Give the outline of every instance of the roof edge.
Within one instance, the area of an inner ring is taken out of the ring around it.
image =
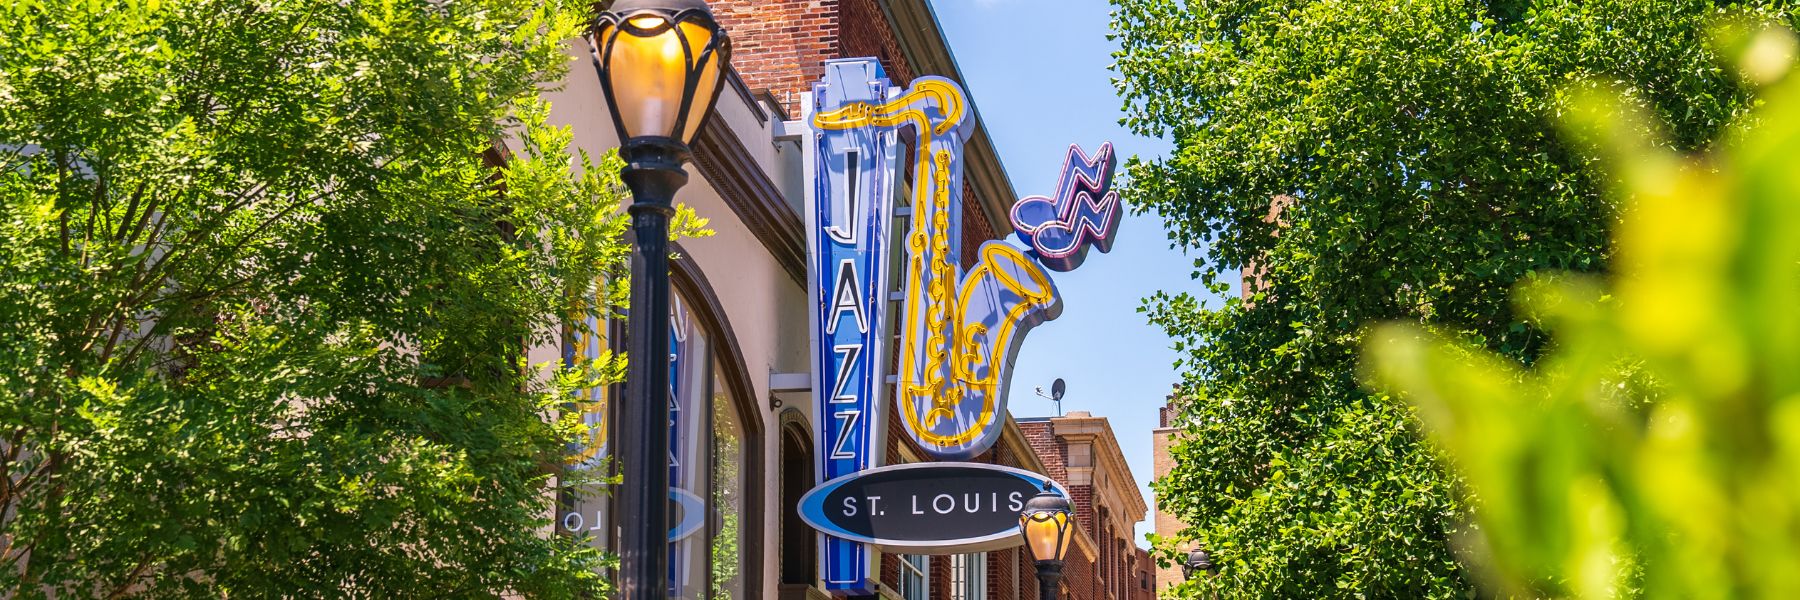
[[[966,93],[968,87],[929,0],[877,0],[892,27],[906,60],[920,75],[933,74],[948,77],[964,87]],[[978,200],[998,239],[1004,239],[1012,229],[1010,215],[1011,206],[1018,201],[1018,195],[999,157],[971,92],[970,104],[976,118],[976,131],[966,143],[968,180],[974,187]]]

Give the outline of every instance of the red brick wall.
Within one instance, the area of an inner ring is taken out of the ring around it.
[[[842,25],[838,58],[873,57],[878,58],[894,85],[907,86],[917,75],[911,65],[907,63],[884,13],[874,0],[838,0],[839,20]]]
[[[1063,481],[1067,479],[1066,465],[1061,441],[1055,437],[1050,423],[1043,421],[1021,421],[1019,425],[1031,448],[1037,455],[1045,467],[1045,474],[1057,481]]]
[[[1065,564],[1063,572],[1063,586],[1067,597],[1071,600],[1100,600],[1106,597],[1098,594],[1094,559],[1080,548],[1071,548],[1065,558]]]
[[[930,566],[929,585],[931,598],[950,598],[951,578],[950,555],[940,555],[931,557],[929,562]]]
[[[1041,596],[1035,573],[1035,566],[1030,559],[1027,552],[1014,549],[1013,555],[1017,569],[1018,580],[1019,600],[1036,600]]]
[[[791,115],[798,115],[799,92],[808,91],[822,74],[825,59],[861,57],[878,57],[894,84],[905,87],[917,74],[906,61],[884,13],[874,0],[715,0],[710,3],[716,17],[729,33],[733,44],[733,64],[750,90],[770,90]]]
[[[767,89],[783,102],[790,115],[797,115],[799,95],[822,77],[824,60],[842,57],[839,36],[839,0],[712,0],[710,4],[716,18],[729,33],[733,48],[732,63],[748,87],[753,91]]]
[[[989,240],[996,239],[993,229],[984,213],[976,202],[972,184],[968,182],[965,174],[962,228],[963,247],[961,251],[961,262],[964,269],[973,268],[979,258],[979,247]]]
[[[1021,578],[1029,579],[1033,572],[1023,563],[1018,548],[989,552],[987,560],[987,597],[992,600],[1024,600],[1028,598],[1035,600],[1035,596],[1024,597]]]
[[[1134,567],[1134,581],[1132,585],[1132,593],[1128,596],[1133,600],[1154,600],[1158,586],[1155,578],[1156,566],[1145,549],[1134,548],[1135,554],[1133,563]]]

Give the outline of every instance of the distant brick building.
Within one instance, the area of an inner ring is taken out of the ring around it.
[[[1018,424],[1045,467],[1043,472],[1064,485],[1070,492],[1079,529],[1065,566],[1065,597],[1076,600],[1148,600],[1154,598],[1157,578],[1148,553],[1133,542],[1135,524],[1143,520],[1148,510],[1107,419],[1076,410],[1066,416],[1020,419]]]
[[[1152,432],[1153,442],[1153,481],[1162,479],[1173,470],[1175,462],[1172,452],[1182,430],[1178,419],[1180,410],[1174,405],[1178,395],[1172,393],[1164,406],[1159,409],[1159,427]],[[1187,526],[1182,521],[1164,510],[1158,502],[1153,522],[1156,535],[1167,538],[1174,538]],[[1178,563],[1156,569],[1157,590],[1183,582],[1183,574]]]

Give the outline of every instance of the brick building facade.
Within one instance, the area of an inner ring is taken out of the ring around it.
[[[1182,429],[1178,421],[1179,411],[1175,404],[1177,395],[1171,394],[1164,406],[1159,409],[1159,427],[1152,431],[1153,443],[1153,481],[1164,477],[1174,469],[1173,447],[1178,443]],[[1154,531],[1158,536],[1167,539],[1176,539],[1186,526],[1180,519],[1162,509],[1159,503],[1154,513],[1153,523]],[[1156,568],[1157,590],[1182,582],[1183,574],[1179,564],[1170,564]],[[1184,545],[1177,548],[1184,552],[1190,548]]]
[[[820,79],[826,59],[877,57],[895,86],[904,87],[920,75],[938,75],[960,83],[964,81],[927,0],[718,0],[710,2],[716,17],[730,33],[734,46],[733,65],[748,89],[771,98],[786,115],[798,115],[801,95]],[[977,128],[966,143],[962,257],[966,267],[972,266],[981,243],[998,237],[994,225],[1008,223],[1008,210],[1017,197],[980,120],[978,103],[974,103]]]
[[[1046,473],[1069,489],[1079,528],[1076,544],[1071,548],[1065,568],[1066,597],[1076,599],[1113,600],[1148,600],[1155,597],[1157,575],[1148,553],[1133,542],[1136,523],[1142,521],[1148,510],[1107,419],[1079,410],[1062,417],[1020,419],[1019,426],[1044,465]]]
[[[749,88],[774,103],[786,115],[799,115],[801,96],[821,77],[825,60],[856,57],[877,57],[896,86],[904,86],[920,75],[939,75],[961,82],[961,75],[926,0],[713,0],[714,14],[733,36],[735,69]],[[968,142],[967,169],[963,203],[963,258],[967,267],[973,262],[980,244],[997,237],[993,223],[1007,223],[1007,210],[1017,198],[980,123],[977,107],[977,130]],[[1130,524],[1103,549],[1091,546],[1081,560],[1072,560],[1069,570],[1070,598],[1135,598],[1139,596],[1098,594],[1106,584],[1126,592],[1127,566],[1109,566],[1110,580],[1093,575],[1094,555],[1126,557],[1117,564],[1147,565],[1147,558],[1129,542]],[[987,599],[1037,598],[1036,570],[1020,548],[987,553],[985,575]],[[1051,457],[1022,442],[1020,427],[1011,422],[1000,444],[973,462],[1001,464],[1058,475],[1039,460]],[[975,600],[966,591],[951,589],[968,578],[955,573],[952,556],[928,558],[930,598]],[[923,454],[900,432],[898,419],[890,417],[888,464],[923,461]],[[899,588],[903,557],[889,554],[883,557],[881,579],[886,587]],[[785,582],[785,596],[810,594],[795,582]],[[1136,498],[1135,486],[1126,472],[1121,480]],[[1144,514],[1140,498],[1136,516]],[[1089,536],[1089,546],[1101,537]]]

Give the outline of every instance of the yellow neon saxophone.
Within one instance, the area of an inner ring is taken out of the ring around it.
[[[925,451],[940,459],[963,460],[981,454],[996,442],[1003,427],[1011,363],[1028,330],[1059,315],[1062,306],[1051,278],[1035,260],[1005,242],[989,241],[980,247],[975,265],[965,275],[959,263],[962,186],[961,145],[974,124],[964,93],[956,83],[940,77],[921,77],[903,94],[883,104],[853,104],[815,115],[813,126],[824,131],[860,128],[911,129],[916,134],[910,231],[907,235],[903,318],[900,324],[900,373],[896,398],[905,430]]]

